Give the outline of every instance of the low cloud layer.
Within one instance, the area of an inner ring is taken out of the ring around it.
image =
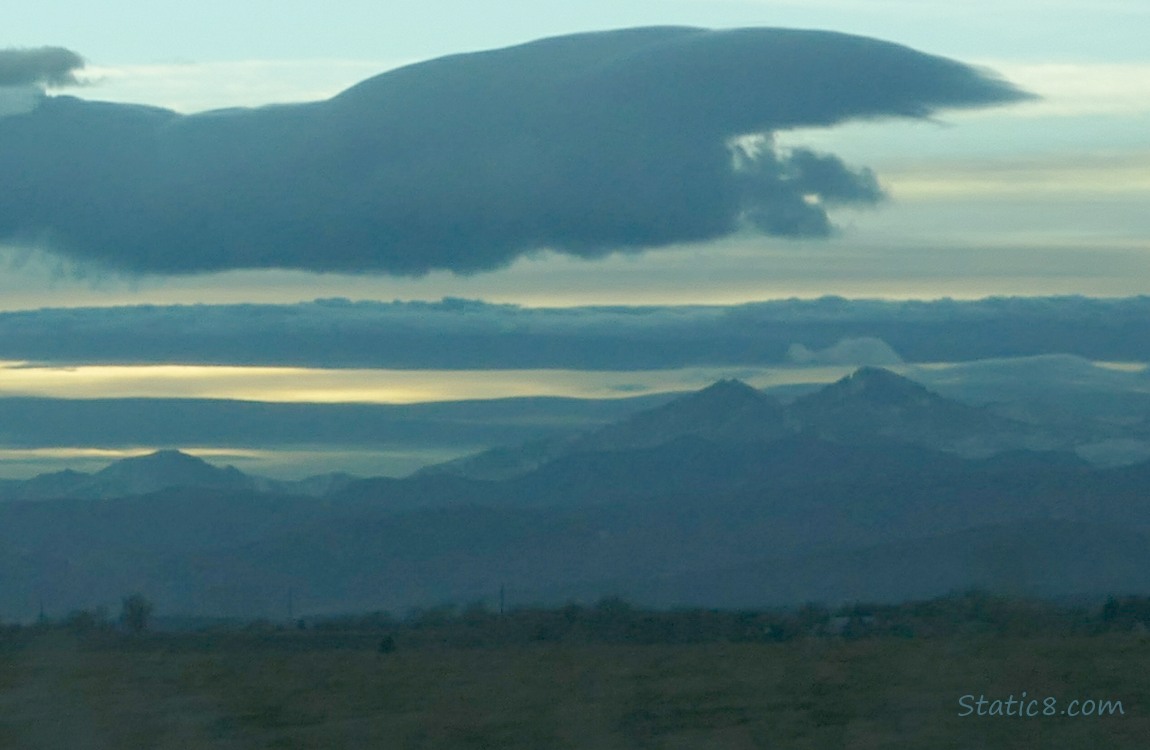
[[[30,85],[47,86],[60,86],[78,83],[75,73],[86,65],[83,59],[79,54],[65,48],[57,47],[42,47],[22,49],[0,49],[0,87],[21,87]]]
[[[853,366],[873,366],[884,367],[902,364],[902,359],[886,342],[876,338],[865,337],[844,339],[831,346],[814,352],[802,344],[791,344],[786,354],[788,362],[804,366],[848,365]]]
[[[186,364],[296,366],[329,368],[646,370],[714,366],[750,367],[807,364],[893,364],[900,357],[907,362],[944,362],[1066,353],[1101,361],[1150,362],[1150,299],[1026,298],[922,302],[851,301],[830,297],[811,301],[794,300],[729,306],[601,307],[536,309],[469,301],[386,303],[331,300],[292,305],[244,305],[49,309],[0,313],[0,361],[27,361],[57,364]]]
[[[832,231],[827,206],[876,203],[883,194],[873,173],[847,166],[834,155],[775,149],[771,133],[800,127],[829,126],[856,118],[925,117],[942,108],[988,106],[1027,98],[1012,86],[962,64],[877,40],[826,32],[761,29],[714,31],[685,28],[645,28],[553,38],[506,49],[441,58],[376,76],[325,102],[183,115],[155,108],[51,97],[30,114],[0,119],[0,170],[10,178],[0,200],[0,239],[50,249],[81,262],[133,272],[181,274],[243,268],[275,268],[416,275],[440,268],[464,274],[497,268],[542,247],[585,257],[715,238],[749,227],[766,234],[795,237],[823,236]]]

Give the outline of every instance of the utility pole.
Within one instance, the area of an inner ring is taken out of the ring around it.
[[[499,592],[499,612],[502,617],[504,613],[505,603],[505,589],[503,584],[501,584]]]

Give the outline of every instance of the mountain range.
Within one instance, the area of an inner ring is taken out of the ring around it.
[[[719,443],[770,443],[788,436],[803,435],[845,444],[866,443],[879,436],[974,458],[1010,450],[1070,449],[1072,442],[1058,429],[1005,417],[986,407],[973,406],[945,398],[908,379],[880,367],[863,367],[841,380],[785,404],[737,380],[725,380],[661,406],[647,410],[591,431],[532,442],[516,448],[498,448],[421,470],[420,474],[449,474],[486,479],[503,479],[525,473],[565,455],[655,447],[688,436]]]
[[[108,603],[139,590],[169,613],[282,617],[289,590],[299,613],[403,608],[487,599],[504,587],[511,603],[550,603],[618,594],[652,605],[754,606],[927,596],[970,586],[1046,596],[1094,596],[1150,590],[1150,462],[1110,468],[1092,466],[1072,452],[1057,432],[942,397],[885,369],[867,368],[785,404],[738,381],[725,381],[577,435],[490,451],[401,478],[322,478],[296,483],[266,481],[171,450],[118,462],[93,475],[65,472],[4,485],[0,513],[0,618],[29,618],[40,604],[57,611]]]
[[[232,466],[218,467],[204,460],[175,449],[165,449],[149,454],[121,459],[94,473],[67,470],[38,475],[29,480],[0,480],[0,500],[40,500],[56,498],[105,499],[144,494],[175,488],[198,488],[229,491],[276,492],[286,494],[324,495],[349,483],[356,478],[342,473],[319,475],[295,481],[273,479],[245,474]]]

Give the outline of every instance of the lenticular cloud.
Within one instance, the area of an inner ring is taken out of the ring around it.
[[[0,239],[40,247],[81,262],[138,273],[182,274],[246,268],[276,268],[417,275],[439,268],[467,274],[494,269],[540,247],[586,257],[716,238],[748,226],[765,234],[799,237],[826,235],[832,228],[827,206],[874,203],[883,196],[874,173],[809,150],[781,153],[772,146],[771,133],[801,127],[826,127],[857,118],[926,117],[941,109],[998,105],[1028,97],[1009,84],[963,64],[873,39],[827,32],[763,29],[644,28],[556,37],[515,47],[436,59],[381,74],[323,102],[181,115],[157,108],[49,96],[30,112],[0,119],[0,169],[8,182],[0,197]],[[63,81],[75,69],[62,60],[51,78],[42,67],[37,82]],[[757,150],[740,150],[748,135],[757,135]]]

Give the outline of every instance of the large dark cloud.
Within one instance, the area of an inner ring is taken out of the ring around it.
[[[31,114],[0,119],[0,170],[8,183],[0,198],[0,237],[48,247],[73,258],[132,271],[172,273],[267,267],[419,274],[436,268],[468,273],[497,267],[545,246],[585,257],[721,236],[746,225],[776,236],[818,236],[830,231],[826,205],[875,202],[882,194],[869,170],[853,170],[831,155],[776,150],[768,134],[790,128],[831,125],[855,118],[924,117],[941,108],[992,105],[1026,97],[1010,85],[960,63],[871,39],[826,32],[765,29],[714,31],[685,28],[646,28],[552,38],[506,49],[441,58],[376,76],[325,102],[183,116],[161,109],[53,97]],[[762,133],[758,149],[731,148],[735,138]]]
[[[31,85],[58,86],[78,83],[74,72],[83,68],[85,63],[82,57],[73,51],[59,47],[0,49],[0,87],[13,87]]]

